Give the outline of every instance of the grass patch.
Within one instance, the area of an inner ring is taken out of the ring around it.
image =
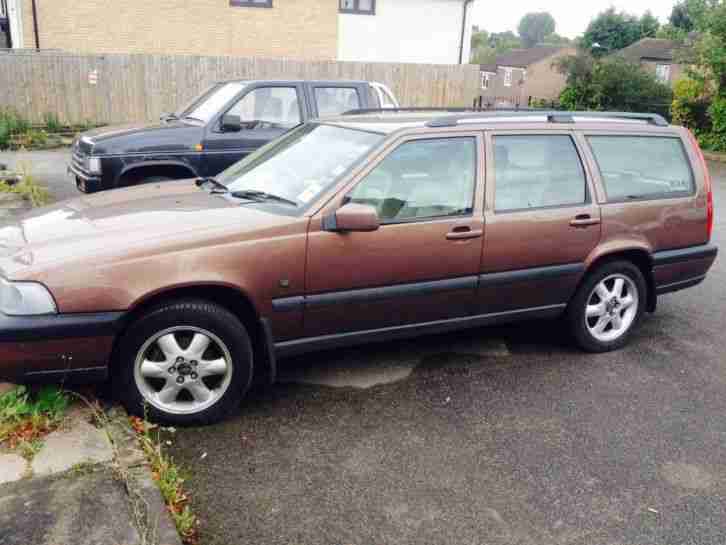
[[[0,192],[17,194],[31,203],[33,207],[37,207],[45,205],[51,202],[51,196],[45,187],[41,185],[32,174],[28,165],[23,165],[20,172],[21,178],[19,182],[14,183],[0,182]]]
[[[190,505],[191,501],[183,486],[185,481],[180,468],[175,463],[164,451],[161,436],[162,430],[157,426],[137,417],[130,417],[131,425],[136,432],[141,446],[151,465],[153,478],[157,483],[183,542],[187,545],[197,545],[199,541],[199,520],[194,514]]]
[[[62,420],[70,403],[68,396],[60,389],[54,386],[47,386],[33,392],[24,386],[19,386],[0,396],[0,445],[4,445],[13,450],[17,449],[25,458],[30,459],[42,448],[42,438],[56,428]]]

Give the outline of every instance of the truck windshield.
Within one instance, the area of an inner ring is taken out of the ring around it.
[[[247,82],[230,82],[228,83],[216,84],[206,90],[197,97],[180,111],[176,117],[195,119],[207,123],[231,100],[245,88]]]
[[[296,204],[303,209],[336,182],[347,172],[365,157],[368,152],[384,138],[382,134],[317,123],[308,123],[281,136],[229,168],[216,178],[226,186],[231,194],[261,192],[281,198]]]

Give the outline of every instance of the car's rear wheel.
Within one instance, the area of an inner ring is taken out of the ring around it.
[[[633,330],[640,320],[646,305],[647,290],[645,280],[639,268],[629,261],[613,261],[598,268],[590,274],[579,288],[568,309],[568,319],[572,333],[579,346],[588,351],[595,352],[605,352],[620,348],[628,342]]]
[[[180,425],[205,424],[218,421],[235,408],[251,384],[253,359],[250,339],[243,324],[232,313],[215,304],[199,300],[184,300],[153,308],[131,325],[121,341],[119,366],[120,392],[122,400],[128,411],[139,416],[146,416],[158,422]]]

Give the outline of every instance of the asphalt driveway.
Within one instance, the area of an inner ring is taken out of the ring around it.
[[[726,261],[721,256],[705,285],[661,298],[658,312],[646,319],[629,347],[615,354],[586,355],[570,347],[556,323],[535,323],[314,355],[282,363],[289,382],[252,394],[233,419],[209,428],[177,430],[171,452],[187,469],[196,512],[201,516],[203,543],[310,544],[585,544],[589,545],[726,544]],[[366,389],[300,384],[327,366],[354,373],[372,362],[398,381]],[[714,164],[717,216],[714,241],[724,246],[726,234],[726,168]]]

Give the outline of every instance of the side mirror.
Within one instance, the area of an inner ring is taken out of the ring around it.
[[[369,205],[350,203],[344,205],[334,213],[323,218],[322,230],[333,232],[369,232],[378,230],[380,226],[380,221],[376,209]]]
[[[221,120],[220,127],[223,132],[237,132],[241,131],[242,127],[240,116],[231,114],[224,114]]]

